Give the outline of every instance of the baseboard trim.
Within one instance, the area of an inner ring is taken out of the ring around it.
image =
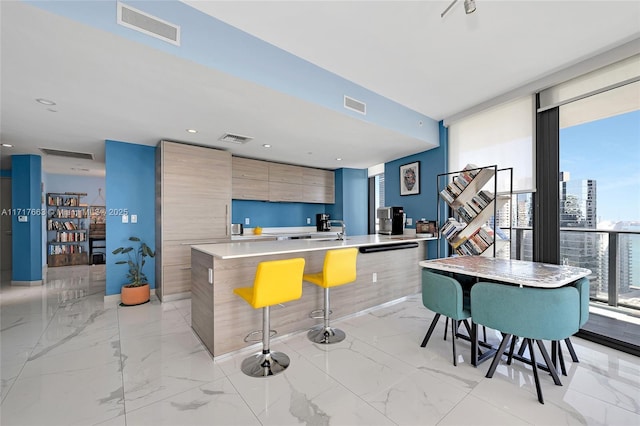
[[[36,286],[42,286],[43,284],[43,280],[41,279],[42,280],[26,281],[16,281],[12,280],[11,283],[12,286],[23,286],[27,287]]]

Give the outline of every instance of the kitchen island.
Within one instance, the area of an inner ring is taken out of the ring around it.
[[[234,288],[252,286],[258,262],[300,257],[305,258],[305,273],[321,271],[326,250],[353,247],[358,247],[360,251],[357,262],[357,280],[353,283],[331,289],[332,320],[420,292],[421,286],[419,262],[427,258],[426,240],[433,239],[408,235],[387,236],[375,235],[349,236],[346,240],[325,240],[307,239],[276,241],[254,241],[196,245],[192,246],[191,264],[192,284],[192,327],[213,356],[219,356],[249,346],[243,339],[249,332],[262,329],[262,311],[253,309],[232,292]],[[323,320],[309,318],[310,312],[323,306],[323,289],[304,281],[302,297],[298,300],[271,308],[271,326],[281,335],[307,330]]]

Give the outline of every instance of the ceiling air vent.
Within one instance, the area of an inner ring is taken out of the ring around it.
[[[48,155],[64,157],[78,159],[94,160],[93,154],[89,153],[66,151],[44,148],[39,148],[42,152]]]
[[[180,46],[180,27],[119,2],[117,3],[117,20],[118,24],[162,40]]]
[[[362,114],[366,116],[366,105],[365,103],[352,98],[345,95],[344,98],[344,107],[346,108]]]
[[[220,136],[219,141],[227,142],[237,144],[245,144],[255,138],[241,135],[226,133],[221,137]]]

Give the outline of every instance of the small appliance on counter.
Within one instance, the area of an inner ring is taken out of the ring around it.
[[[317,231],[320,232],[329,232],[330,230],[330,215],[321,213],[320,214],[316,214],[316,223]]]
[[[437,230],[436,221],[427,220],[423,218],[416,222],[416,235],[422,235],[426,237],[432,237],[437,234]]]
[[[232,223],[231,226],[231,235],[243,235],[243,224],[239,223]]]
[[[403,207],[381,207],[377,209],[377,216],[379,220],[379,234],[390,235],[401,235],[404,233],[405,221],[405,217]]]

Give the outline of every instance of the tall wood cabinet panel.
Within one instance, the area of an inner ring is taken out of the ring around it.
[[[162,300],[172,300],[189,296],[191,278],[190,273],[190,244],[230,241],[231,195],[232,176],[231,167],[231,156],[228,152],[210,148],[167,141],[161,141],[158,146],[156,157],[156,224],[156,294]]]

